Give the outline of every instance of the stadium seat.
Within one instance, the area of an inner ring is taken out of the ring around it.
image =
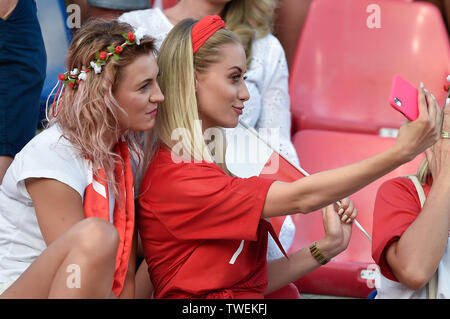
[[[364,0],[317,0],[312,3],[298,43],[291,71],[290,83],[291,107],[293,118],[294,132],[305,129],[318,129],[379,134],[381,128],[398,129],[405,118],[389,106],[388,99],[394,74],[399,74],[416,86],[422,81],[442,105],[445,99],[444,83],[450,69],[450,52],[447,32],[440,12],[435,6],[428,3],[390,0],[372,2]]]
[[[71,41],[71,33],[66,22],[67,20],[66,8],[63,0],[53,1],[55,0],[37,0],[37,13],[45,45],[47,57],[47,64],[46,77],[40,99],[40,121],[45,118],[46,100],[57,81],[58,74],[63,73],[66,71],[65,61],[69,45]],[[39,122],[39,126],[41,126],[41,122]]]
[[[304,130],[296,133],[293,139],[293,143],[297,150],[303,169],[310,174],[347,165],[361,160],[385,151],[395,143],[395,138],[385,138],[374,135],[342,132],[336,132],[316,130]],[[301,293],[356,297],[365,298],[373,290],[373,286],[367,285],[367,280],[372,280],[367,275],[374,266],[374,262],[371,256],[371,243],[356,226],[353,226],[353,234],[347,249],[327,264],[295,282]],[[368,233],[372,234],[372,220],[374,203],[377,190],[382,183],[391,178],[415,173],[423,155],[421,155],[412,161],[403,165],[357,192],[350,197],[358,211],[358,221]],[[297,228],[295,238],[290,253],[307,246],[313,242],[322,238],[324,234],[321,213],[316,212],[305,215],[299,214],[291,216]]]

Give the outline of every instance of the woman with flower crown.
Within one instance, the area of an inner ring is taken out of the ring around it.
[[[68,72],[59,76],[52,108],[48,112],[49,120],[48,127],[29,142],[15,158],[8,170],[0,187],[0,298],[84,298],[133,297],[137,235],[135,230],[133,176],[130,159],[136,160],[134,167],[138,167],[143,153],[137,132],[152,130],[158,105],[164,98],[156,81],[158,70],[154,53],[154,41],[125,23],[94,21],[79,30],[73,39],[67,58]]]

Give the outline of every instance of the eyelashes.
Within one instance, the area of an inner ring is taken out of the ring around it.
[[[149,84],[149,82],[147,82],[147,83],[140,87],[139,90],[141,91],[145,91]]]
[[[232,74],[232,79],[234,82],[238,82],[241,78],[241,76],[244,81],[247,79],[247,75],[242,76],[241,74],[234,74],[233,76]]]

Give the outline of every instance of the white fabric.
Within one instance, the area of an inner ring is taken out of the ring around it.
[[[409,289],[401,283],[393,281],[385,277],[378,271],[378,275],[380,280],[376,298],[379,299],[391,299],[395,298],[402,299],[424,299],[428,298],[427,290],[429,289],[429,284],[417,291]],[[438,266],[437,274],[434,275],[433,279],[436,280],[436,294],[435,298],[440,299],[446,299],[450,298],[450,231],[446,249]],[[411,179],[415,186],[418,194],[422,208],[426,199],[422,186],[415,175],[406,176]]]
[[[10,287],[14,282],[15,281],[9,281],[11,282],[1,283],[0,284],[0,295]]]
[[[379,278],[379,282],[377,286],[377,292],[376,299],[427,299],[427,286],[417,291],[409,289],[401,283],[389,279],[385,277],[378,271]],[[447,242],[447,247],[439,264],[437,274],[437,288],[436,299],[450,299],[450,238]]]
[[[162,2],[162,0],[155,0],[153,4],[153,8],[161,8],[163,7]]]
[[[261,128],[279,128],[279,148],[278,152],[295,166],[300,166],[296,151],[291,141],[290,134],[291,124],[290,101],[288,90],[288,67],[283,48],[277,38],[270,34],[253,42],[252,52],[253,56],[247,74],[246,84],[251,98],[245,103],[245,107],[239,119],[257,130]],[[127,22],[135,28],[139,27],[145,29],[149,35],[156,39],[156,46],[158,50],[173,25],[159,8],[138,10],[125,13],[118,18],[119,22]],[[291,247],[295,233],[295,227],[291,217],[287,216],[279,236],[281,242],[286,251]],[[274,240],[269,235],[268,250],[268,260],[283,257]],[[227,140],[228,148],[233,148],[233,138]],[[227,129],[227,137],[232,134],[234,129]]]
[[[92,173],[86,160],[77,155],[69,142],[61,136],[61,132],[58,126],[54,125],[34,137],[17,155],[8,169],[0,186],[0,285],[14,282],[43,251],[46,247],[36,216],[36,212],[30,196],[25,187],[25,179],[30,178],[48,178],[57,180],[69,186],[78,192],[83,200],[85,188],[92,182]],[[110,205],[110,218],[113,210],[114,205]]]

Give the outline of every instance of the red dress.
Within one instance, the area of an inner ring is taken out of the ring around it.
[[[142,183],[139,202],[138,219],[139,230],[150,274],[155,290],[154,298],[263,298],[262,294],[267,285],[267,267],[266,256],[268,231],[271,226],[261,216],[267,192],[273,180],[255,177],[245,179],[227,176],[216,164],[204,162],[198,163],[175,163],[168,148],[162,147],[156,153]]]

